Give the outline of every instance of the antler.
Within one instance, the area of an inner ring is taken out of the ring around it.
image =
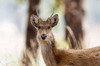
[[[52,11],[51,18],[53,16],[55,8],[53,8],[53,13]]]
[[[36,11],[38,18],[39,16],[38,9],[36,7]]]

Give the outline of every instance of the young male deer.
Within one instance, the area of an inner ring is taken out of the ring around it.
[[[39,45],[41,48],[41,50],[44,62],[45,62],[46,66],[68,66],[66,65],[71,66],[100,66],[100,47],[93,48],[91,49],[75,50],[70,49],[68,50],[64,50],[56,49],[54,35],[53,37],[52,31],[51,31],[53,27],[54,27],[58,24],[59,18],[58,20],[58,16],[56,13],[52,18],[52,16],[47,19],[46,21],[42,20],[43,19],[35,15],[32,15],[31,18],[31,22],[33,26],[37,29],[37,40],[39,44]]]

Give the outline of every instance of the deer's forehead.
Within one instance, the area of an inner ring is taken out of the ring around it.
[[[39,26],[49,26],[50,24],[50,22],[44,21],[43,21],[39,23]]]

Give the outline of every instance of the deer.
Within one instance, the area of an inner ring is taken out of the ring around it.
[[[36,15],[32,14],[30,18],[31,23],[36,30],[37,30],[37,34],[36,38],[41,50],[41,54],[43,58],[43,60],[45,64],[44,66],[100,66],[100,47],[96,47],[87,49],[76,49],[78,50],[72,49],[65,50],[59,49],[57,49],[56,44],[56,42],[54,36],[52,32],[52,29],[57,25],[59,21],[59,17],[58,14],[53,15],[53,13],[49,18],[48,16],[47,20],[44,20],[40,17]]]
[[[73,38],[70,34],[69,30],[67,28],[66,31],[66,37],[65,37],[67,41],[69,41],[71,44],[73,49],[80,49],[84,48],[82,42],[84,38],[84,33],[85,35],[84,30],[82,25],[83,25],[82,19],[83,20],[85,13],[84,9],[82,5],[83,5],[83,1],[85,0],[64,0],[65,4],[65,20],[66,26],[70,27],[76,39],[76,42],[75,40],[74,42],[75,38],[74,40]]]

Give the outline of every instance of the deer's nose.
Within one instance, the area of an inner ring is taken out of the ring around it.
[[[45,40],[47,36],[44,34],[42,34],[41,37],[44,41]]]

